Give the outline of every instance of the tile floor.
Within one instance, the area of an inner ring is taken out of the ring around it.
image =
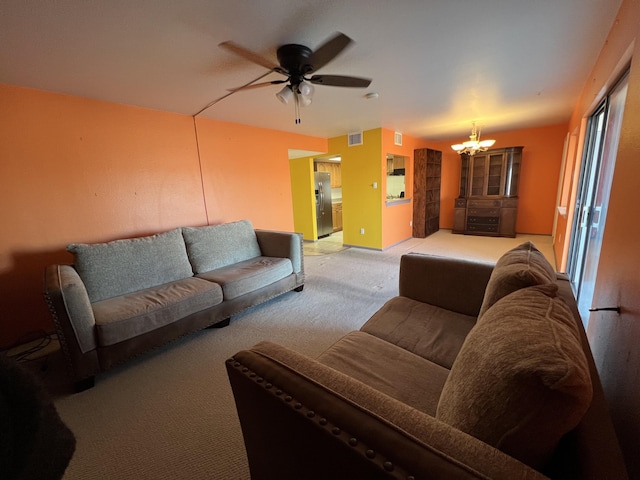
[[[314,242],[310,241],[305,241],[303,247],[304,251],[304,255],[324,255],[341,251],[349,247],[343,246],[343,231],[339,231],[333,233],[327,237],[325,237]]]

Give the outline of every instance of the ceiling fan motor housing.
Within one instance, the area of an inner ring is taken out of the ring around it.
[[[304,75],[313,72],[313,66],[309,63],[309,59],[313,53],[312,50],[305,46],[296,44],[287,44],[278,48],[277,53],[278,62],[290,77],[293,84],[296,85],[302,82]]]

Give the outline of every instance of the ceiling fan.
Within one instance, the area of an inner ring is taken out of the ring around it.
[[[338,56],[353,40],[346,35],[338,32],[331,37],[314,51],[304,45],[294,44],[287,44],[280,46],[277,50],[277,63],[266,58],[231,41],[223,42],[219,46],[234,54],[269,69],[265,74],[238,88],[231,89],[229,93],[206,106],[200,113],[214,104],[232,94],[241,91],[279,84],[287,84],[275,95],[284,103],[288,103],[292,98],[295,102],[296,108],[296,123],[300,123],[298,112],[298,105],[305,106],[310,104],[314,90],[313,85],[359,88],[365,88],[369,86],[372,80],[367,78],[339,75],[319,75],[314,73]],[[262,78],[273,72],[284,75],[286,79],[255,83]]]

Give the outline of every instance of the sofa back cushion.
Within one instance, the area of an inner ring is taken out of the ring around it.
[[[112,241],[107,243],[89,244],[69,244],[66,249],[74,255],[74,265],[87,290],[91,303],[120,295],[156,286],[193,276],[180,228],[167,232],[145,237]]]
[[[541,252],[530,242],[525,242],[504,254],[497,262],[493,270],[486,288],[479,316],[483,315],[492,305],[505,296],[521,288],[537,285],[554,283],[556,279],[555,270]]]
[[[254,229],[250,221],[244,220],[235,222],[201,227],[184,227],[182,231],[189,259],[196,274],[206,273],[212,270],[260,256],[261,252]]]
[[[562,299],[555,296],[558,287],[554,284],[521,289],[499,300],[478,321],[467,337],[444,385],[435,417],[495,447],[539,470],[549,460],[561,437],[577,425],[589,406],[592,396],[592,384],[587,362],[579,337],[578,328],[570,311]]]

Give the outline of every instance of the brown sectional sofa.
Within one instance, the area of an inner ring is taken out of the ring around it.
[[[252,479],[383,479],[489,479],[626,479],[627,475],[584,329],[566,276],[557,274],[532,243],[527,243],[505,254],[495,265],[420,254],[403,255],[400,266],[399,295],[385,304],[359,331],[349,333],[315,359],[270,342],[262,342],[228,360],[226,365],[240,418]]]
[[[185,227],[146,237],[120,240],[99,244],[73,244],[66,247],[74,256],[74,265],[51,265],[46,268],[44,293],[54,320],[63,351],[69,362],[77,391],[93,386],[95,375],[138,355],[184,335],[206,327],[228,325],[230,317],[250,307],[292,290],[301,291],[304,284],[304,271],[301,234],[255,229],[247,219],[243,221],[203,227]]]

